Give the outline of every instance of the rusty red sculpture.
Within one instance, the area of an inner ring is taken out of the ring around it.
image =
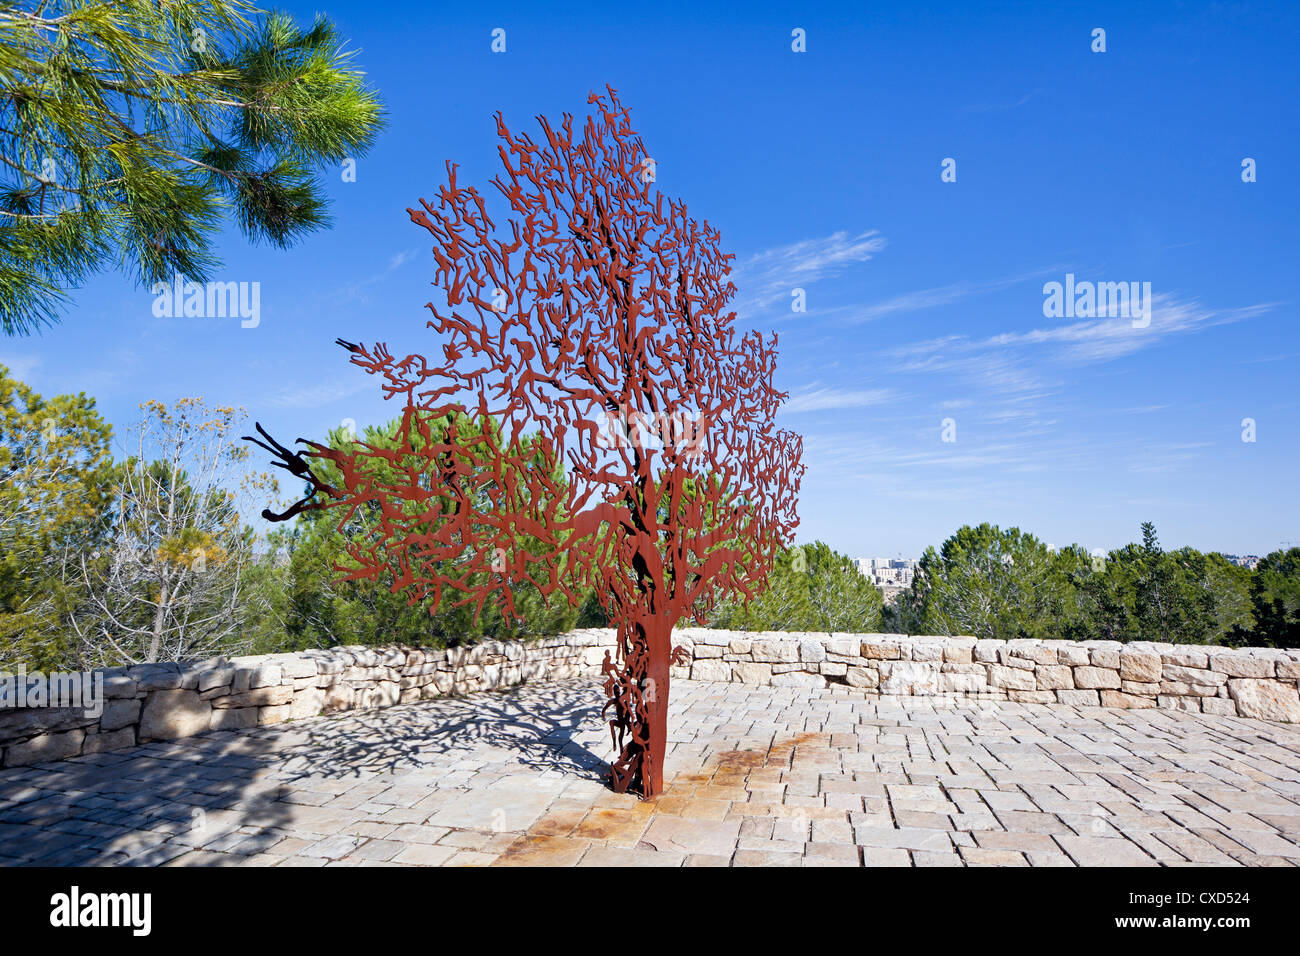
[[[457,166],[447,163],[448,183],[409,217],[431,235],[441,302],[428,303],[442,358],[395,357],[384,347],[344,343],[354,364],[382,378],[386,397],[400,399],[406,444],[395,452],[358,443],[346,451],[309,441],[301,454],[279,445],[257,426],[281,465],[310,483],[309,495],[272,520],[319,508],[341,509],[341,526],[361,508],[379,516],[373,535],[352,547],[346,577],[380,579],[433,607],[445,597],[480,610],[489,599],[514,616],[514,589],[529,581],[544,594],[577,602],[593,586],[617,634],[618,656],[604,661],[606,708],[617,756],[611,767],[612,788],[652,796],[663,790],[673,626],[686,617],[698,621],[720,596],[753,596],[796,527],[795,505],[802,472],[800,437],[775,428],[775,414],[787,395],[773,388],[776,338],[735,329],[730,255],[719,251],[719,234],[655,187],[655,167],[613,89],[588,99],[595,109],[579,129],[568,114],[557,129],[540,117],[541,140],[513,134],[497,114],[503,172],[492,181],[510,209],[502,226],[491,218],[483,195],[458,183]],[[310,459],[334,462],[341,478],[326,484]],[[526,550],[516,544],[524,536],[538,543]]]

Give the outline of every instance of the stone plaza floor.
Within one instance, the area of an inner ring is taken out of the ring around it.
[[[613,746],[600,714],[604,699],[596,681],[549,683],[244,731],[220,733],[0,772],[0,864],[348,866],[399,865],[721,865],[888,866],[1300,865],[1300,726],[1162,710],[1116,710],[927,698],[877,698],[846,687],[818,690],[679,681],[672,688],[667,793],[651,803],[610,792],[602,779]]]

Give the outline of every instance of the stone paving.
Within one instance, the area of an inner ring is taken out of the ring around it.
[[[0,863],[333,866],[414,865],[719,865],[887,866],[1300,865],[1300,726],[1181,712],[927,698],[872,697],[845,686],[819,689],[678,681],[673,688],[667,793],[652,803],[610,793],[602,781],[612,743],[599,715],[604,698],[597,683],[583,678],[200,737],[0,771]]]

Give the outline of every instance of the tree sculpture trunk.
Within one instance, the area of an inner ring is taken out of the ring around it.
[[[492,181],[510,213],[499,228],[478,191],[458,185],[456,167],[448,162],[448,182],[410,218],[431,234],[440,300],[429,304],[442,358],[394,357],[385,346],[344,343],[355,365],[382,377],[386,395],[405,400],[404,426],[426,437],[392,452],[359,445],[339,449],[309,442],[306,453],[292,452],[261,432],[282,467],[310,482],[309,494],[273,521],[315,508],[339,508],[341,523],[361,507],[383,516],[369,542],[352,549],[349,577],[388,581],[433,604],[445,597],[478,608],[493,598],[506,616],[515,616],[514,589],[523,584],[576,603],[594,592],[618,634],[618,650],[604,660],[606,711],[617,752],[610,769],[613,789],[651,796],[663,792],[673,625],[688,617],[700,622],[711,601],[754,595],[797,524],[795,508],[802,471],[800,438],[775,427],[774,418],[787,395],[773,387],[776,339],[737,330],[727,305],[736,292],[717,231],[688,215],[685,204],[656,191],[653,161],[611,88],[580,127],[567,114],[558,128],[540,117],[541,140],[513,134],[497,116],[503,174]],[[428,417],[468,415],[496,423],[468,438],[427,428]],[[403,478],[380,477],[379,458],[403,462]],[[311,467],[313,457],[333,463],[337,488]],[[518,547],[521,534],[537,546]]]

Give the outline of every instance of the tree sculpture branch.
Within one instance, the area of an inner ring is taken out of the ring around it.
[[[799,436],[774,428],[775,416],[786,395],[773,386],[777,338],[738,332],[728,305],[736,291],[718,232],[654,187],[654,165],[613,89],[588,99],[594,110],[579,128],[568,114],[557,129],[540,117],[541,140],[512,133],[497,114],[503,172],[492,181],[509,212],[499,227],[478,190],[460,185],[454,163],[435,199],[407,212],[432,237],[438,298],[428,304],[442,360],[412,354],[398,360],[382,345],[348,345],[352,363],[382,378],[385,397],[403,402],[403,432],[423,437],[394,452],[361,446],[344,452],[312,443],[299,455],[267,439],[279,466],[309,481],[310,494],[275,519],[313,508],[374,509],[383,515],[371,540],[351,554],[360,567],[351,577],[393,577],[392,585],[438,601],[446,587],[479,609],[489,598],[513,615],[513,587],[527,580],[547,595],[577,603],[593,587],[618,635],[617,652],[603,663],[610,729],[618,755],[610,769],[614,789],[652,795],[662,791],[672,627],[685,617],[699,620],[718,595],[752,597],[796,526],[795,505],[803,469]],[[311,473],[311,459],[330,459],[342,475],[340,487],[328,487]],[[375,462],[406,462],[401,481],[376,482]],[[427,422],[450,416],[454,424],[439,438]],[[492,421],[496,428],[456,429],[463,420]],[[513,543],[523,535],[541,544],[525,552]]]

